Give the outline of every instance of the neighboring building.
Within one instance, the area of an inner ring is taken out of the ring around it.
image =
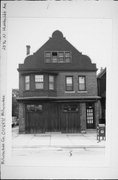
[[[12,116],[14,116],[18,118],[19,114],[19,105],[17,101],[17,99],[19,96],[19,90],[17,89],[12,89]]]
[[[105,125],[106,121],[106,117],[105,119],[106,115],[105,117],[106,111],[106,68],[102,69],[101,68],[101,72],[98,74],[97,78],[98,88],[98,94],[101,98],[100,103],[101,101],[101,116],[99,124],[100,123],[104,123]]]
[[[98,97],[97,92],[97,83],[96,70],[97,72],[96,64],[93,64],[88,56],[84,55],[81,53],[63,37],[63,34],[59,31],[55,31],[50,39],[39,49],[32,55],[29,55],[30,50],[30,46],[26,46],[28,51],[27,56],[24,61],[24,64],[20,64],[18,69],[19,73],[19,88],[20,92],[18,100],[19,102],[19,132],[22,133],[58,132],[73,133],[84,132],[88,129],[95,129],[99,121],[99,116],[100,112],[99,101],[100,97]]]

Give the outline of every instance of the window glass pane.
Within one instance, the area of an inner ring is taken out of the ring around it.
[[[52,58],[52,62],[55,63],[57,63],[58,59],[56,56],[53,56]]]
[[[63,57],[59,57],[58,61],[59,63],[63,63],[64,62],[64,58]]]
[[[72,77],[66,77],[66,83],[68,84],[72,84]]]
[[[54,76],[49,76],[49,82],[54,82]]]
[[[70,52],[65,52],[65,57],[71,57],[71,56]]]
[[[66,63],[70,63],[71,62],[70,58],[66,57],[65,60]]]
[[[72,91],[73,89],[72,84],[71,86],[67,85],[66,88],[67,91]]]
[[[78,110],[78,109],[77,105],[64,105],[63,110],[65,112],[77,112]]]
[[[85,84],[79,84],[79,90],[85,90]]]
[[[52,52],[52,56],[57,56],[57,52]]]
[[[54,90],[54,84],[52,83],[49,84],[49,89],[52,90]]]
[[[47,56],[45,60],[46,63],[50,63],[51,62],[51,58],[47,58]]]
[[[79,83],[84,83],[85,81],[85,77],[79,77]]]
[[[51,57],[51,52],[45,52],[45,57]]]
[[[79,76],[79,90],[82,91],[83,90],[84,92],[85,88],[85,77],[81,76],[80,78]]]
[[[35,85],[36,89],[43,89],[43,83],[36,83]]]
[[[25,82],[29,82],[29,76],[25,76]]]
[[[35,111],[42,111],[42,107],[43,109],[42,105],[35,105]]]
[[[35,82],[43,82],[43,75],[35,75]]]
[[[29,83],[26,83],[25,86],[25,90],[29,90]]]
[[[58,57],[64,57],[64,52],[58,52]]]

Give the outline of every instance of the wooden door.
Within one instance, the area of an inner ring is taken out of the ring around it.
[[[27,133],[40,133],[45,132],[45,118],[43,108],[44,108],[42,104],[28,104],[30,105],[26,105],[26,119],[25,128]]]
[[[67,103],[69,104],[65,103],[67,104],[62,104],[61,107],[61,118],[60,116],[61,121],[60,122],[61,132],[69,133],[73,133],[81,131],[80,130],[80,125],[79,110],[79,105],[77,104]]]
[[[58,104],[56,103],[48,103],[47,112],[48,110],[47,124],[47,129],[45,129],[49,132],[56,132],[60,131],[60,125],[58,113]]]

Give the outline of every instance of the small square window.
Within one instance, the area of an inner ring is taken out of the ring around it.
[[[65,52],[65,57],[71,57],[71,53],[69,52]]]
[[[57,52],[52,52],[52,56],[57,56]]]

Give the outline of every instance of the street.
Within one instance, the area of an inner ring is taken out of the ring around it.
[[[28,163],[30,165],[38,165],[41,163],[42,167],[44,165],[70,165],[74,164],[75,165],[79,163],[81,164],[81,165],[86,163],[86,165],[94,164],[95,165],[101,164],[101,162],[104,162],[105,156],[105,142],[104,140],[98,143],[96,139],[96,134],[93,132],[85,134],[62,134],[58,133],[36,134],[18,134],[18,127],[14,127],[13,129],[12,138],[12,160],[13,164],[24,164],[24,165]]]

